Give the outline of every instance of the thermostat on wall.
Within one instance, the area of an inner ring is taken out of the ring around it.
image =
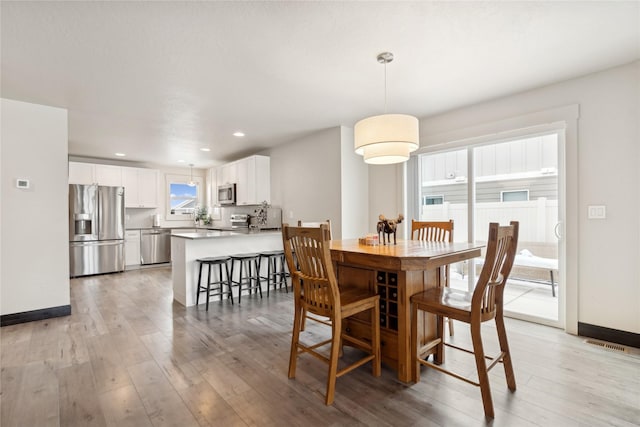
[[[28,189],[30,186],[30,181],[27,179],[17,179],[16,182],[16,187],[20,189]]]

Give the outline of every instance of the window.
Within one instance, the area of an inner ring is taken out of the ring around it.
[[[176,215],[183,215],[192,214],[194,211],[198,201],[197,194],[197,186],[180,183],[170,183],[170,200],[171,214]]]
[[[428,196],[423,196],[423,205],[439,205],[443,204],[444,200],[444,196],[440,195],[436,196],[430,195],[426,195]]]
[[[202,181],[202,177],[193,177],[194,185],[189,185],[190,176],[174,175],[166,175],[167,189],[167,211],[166,220],[192,220],[197,208],[201,205]]]
[[[529,190],[510,190],[508,191],[501,191],[501,202],[524,201],[529,201]]]

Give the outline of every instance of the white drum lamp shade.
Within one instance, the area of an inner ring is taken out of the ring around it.
[[[390,164],[403,162],[408,160],[411,152],[415,151],[419,146],[419,123],[417,118],[413,116],[400,114],[384,114],[363,119],[356,123],[354,129],[354,144],[356,154],[363,155],[365,163],[372,164]]]

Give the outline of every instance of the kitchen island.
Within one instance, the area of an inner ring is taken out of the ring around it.
[[[230,231],[203,231],[173,234],[171,238],[172,270],[172,276],[174,299],[186,307],[195,305],[199,263],[195,261],[200,258],[226,256],[244,253],[256,253],[283,249],[281,230],[273,231],[238,232]]]

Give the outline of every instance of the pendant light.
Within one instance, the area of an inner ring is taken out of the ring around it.
[[[401,114],[386,114],[387,94],[387,84],[386,65],[393,60],[393,54],[389,52],[383,52],[377,56],[377,61],[385,66],[385,95],[384,114],[365,118],[356,123],[354,129],[354,143],[355,153],[363,156],[366,163],[371,164],[391,164],[407,161],[411,152],[415,151],[419,146],[419,123],[417,117]]]
[[[197,184],[195,182],[193,179],[193,164],[189,164],[190,168],[190,179],[188,183],[188,186],[193,187]]]

